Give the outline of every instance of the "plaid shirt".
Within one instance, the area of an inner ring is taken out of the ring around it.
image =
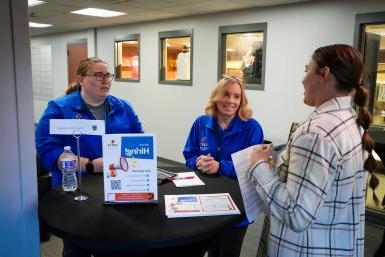
[[[268,209],[268,213],[266,217],[259,249],[258,256],[282,257],[299,256],[364,256],[364,233],[366,180],[367,174],[363,169],[363,165],[368,154],[362,150],[362,139],[363,129],[356,124],[356,113],[352,107],[351,96],[331,99],[315,109],[308,119],[300,125],[289,139],[286,149],[279,155],[274,173],[265,161],[256,163],[251,169],[251,179]]]

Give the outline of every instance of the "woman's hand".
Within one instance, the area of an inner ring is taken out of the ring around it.
[[[270,162],[271,158],[271,154],[273,150],[273,145],[271,144],[267,145],[259,146],[254,147],[254,148],[251,153],[250,162],[251,166],[260,161],[263,161]]]
[[[101,156],[100,158],[94,159],[92,163],[93,163],[94,168],[94,172],[97,173],[102,173],[103,171],[103,159]]]
[[[198,170],[204,173],[213,174],[218,172],[219,168],[219,162],[218,162],[209,154],[207,155],[202,155],[197,158],[196,163]]]

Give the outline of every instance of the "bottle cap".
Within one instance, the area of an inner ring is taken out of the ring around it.
[[[70,151],[71,150],[71,146],[65,146],[64,149],[66,151]]]

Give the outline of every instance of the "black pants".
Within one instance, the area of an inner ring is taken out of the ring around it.
[[[379,247],[374,255],[374,257],[384,257],[385,255],[385,232],[384,230],[383,238],[381,243]]]
[[[62,256],[65,257],[91,257],[91,253],[88,251],[76,245],[76,243],[70,240],[63,239],[63,249]]]
[[[241,251],[243,240],[247,230],[247,226],[245,227],[237,228],[233,227],[230,229],[225,231],[222,235],[218,237],[213,239],[210,244],[208,252],[208,257],[239,257]]]

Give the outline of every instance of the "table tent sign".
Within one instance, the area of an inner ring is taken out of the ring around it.
[[[50,134],[63,135],[101,135],[105,134],[105,120],[97,120],[75,119],[50,119]]]
[[[49,119],[49,126],[50,134],[55,135],[73,135],[76,141],[77,155],[77,160],[80,164],[80,137],[83,135],[103,135],[105,132],[105,121],[99,120],[72,119]],[[84,194],[81,189],[81,170],[79,164],[77,168],[78,176],[78,187],[77,194],[74,198],[74,200],[79,201],[84,201],[88,199],[88,196]]]
[[[157,172],[157,160],[156,139],[154,134],[105,134],[103,137],[103,165],[104,187],[104,197],[106,203],[152,203],[158,201]]]

